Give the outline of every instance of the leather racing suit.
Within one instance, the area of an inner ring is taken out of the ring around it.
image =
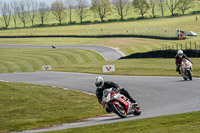
[[[136,99],[135,101],[130,95],[126,89],[122,88],[120,89],[118,84],[111,81],[105,81],[103,87],[101,88],[97,88],[96,91],[96,95],[100,104],[102,104],[102,100],[103,94],[104,89],[113,88],[120,91],[120,93],[126,96],[132,103],[136,103]],[[108,112],[110,111],[106,109],[107,113]]]
[[[180,73],[178,74],[181,74],[180,70],[181,64],[184,58],[188,60],[192,63],[188,57],[187,57],[184,53],[182,57],[180,57],[179,58],[178,53],[175,57],[176,71]]]

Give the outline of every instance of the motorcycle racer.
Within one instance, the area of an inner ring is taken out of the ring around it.
[[[177,55],[175,57],[176,71],[180,73],[178,74],[181,74],[180,70],[181,64],[183,60],[183,59],[187,59],[188,60],[192,63],[188,57],[184,54],[182,50],[178,50]]]
[[[95,80],[95,84],[97,88],[96,91],[96,95],[100,104],[102,104],[102,98],[104,89],[113,88],[115,92],[116,91],[119,90],[121,94],[122,94],[128,98],[133,104],[134,105],[136,106],[137,104],[136,100],[133,99],[130,95],[126,89],[122,88],[120,89],[119,85],[118,84],[111,81],[104,81],[104,79],[100,76],[98,76]],[[108,112],[112,112],[110,110],[106,108],[107,113]]]

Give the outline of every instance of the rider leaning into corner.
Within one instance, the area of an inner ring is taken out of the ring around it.
[[[177,55],[175,57],[176,71],[180,73],[178,74],[181,74],[180,70],[181,64],[183,60],[183,59],[187,59],[188,60],[192,63],[192,61],[190,61],[190,59],[184,54],[182,50],[178,50]]]
[[[102,98],[104,89],[106,89],[113,88],[115,92],[116,91],[119,90],[121,94],[125,95],[133,104],[135,107],[137,104],[136,100],[133,99],[130,95],[126,89],[122,88],[120,89],[118,84],[111,81],[104,81],[104,79],[100,76],[98,76],[95,81],[95,84],[97,88],[96,91],[96,95],[100,104],[102,104]],[[106,110],[107,112],[111,112],[107,107]]]

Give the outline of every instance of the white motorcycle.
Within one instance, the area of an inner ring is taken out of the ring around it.
[[[181,66],[181,72],[184,80],[188,80],[186,79],[192,80],[192,64],[189,60],[185,59],[183,59]]]

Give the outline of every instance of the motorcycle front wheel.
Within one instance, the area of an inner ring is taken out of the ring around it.
[[[118,115],[119,117],[124,118],[127,116],[126,110],[125,110],[123,106],[119,103],[120,104],[113,104],[111,105],[112,111]]]
[[[189,80],[192,80],[192,76],[191,71],[188,70],[187,72],[188,74]]]
[[[141,114],[141,111],[139,106],[134,107],[134,110],[133,115],[137,116]]]
[[[187,78],[183,77],[184,80],[187,80]]]

